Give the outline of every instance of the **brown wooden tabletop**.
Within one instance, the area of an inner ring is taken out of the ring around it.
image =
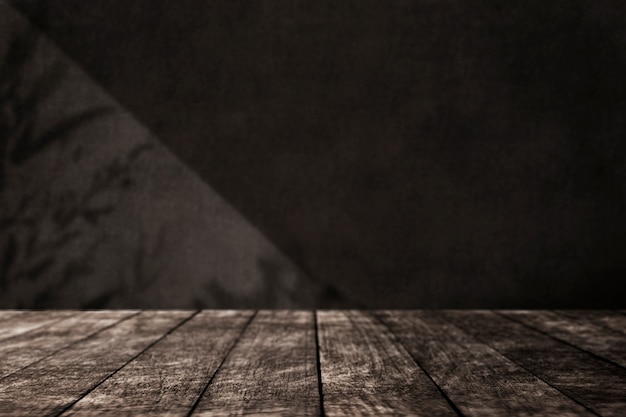
[[[346,311],[276,311],[214,310],[192,311],[20,311],[0,310],[0,415],[112,415],[223,416],[230,415],[343,416],[366,415],[473,416],[539,415],[554,416],[626,416],[626,313],[622,311],[498,311],[476,310]]]

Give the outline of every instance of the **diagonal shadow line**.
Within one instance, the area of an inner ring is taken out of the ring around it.
[[[120,111],[132,117],[134,122],[148,132],[151,138],[160,144],[167,154],[179,164],[184,166],[187,172],[206,186],[208,192],[215,195],[225,203],[245,224],[263,237],[279,255],[290,262],[300,275],[310,282],[318,285],[324,282],[315,278],[313,273],[302,260],[286,254],[284,250],[260,227],[252,222],[250,218],[237,208],[211,185],[210,180],[204,178],[189,164],[172,151],[165,141],[159,139],[153,131],[140,121],[136,114],[121,104],[107,89],[103,84],[89,74],[89,70],[70,56],[69,52],[48,35],[43,27],[21,9],[32,7],[28,2],[21,2],[17,0],[0,0],[13,5],[7,5],[22,18],[28,21],[33,30],[37,30],[42,38],[58,51],[67,62],[87,77],[91,83],[95,85],[113,100]],[[363,304],[346,294],[334,285],[326,284],[324,290],[332,297],[334,302],[346,307],[357,308],[366,308]],[[66,133],[74,128],[82,126],[82,119],[80,124],[64,126],[62,133]],[[40,2],[38,6],[44,5],[44,11],[46,2]],[[98,110],[96,116],[101,115]],[[58,136],[56,130],[53,135]]]

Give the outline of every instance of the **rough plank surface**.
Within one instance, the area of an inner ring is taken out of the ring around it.
[[[587,321],[601,327],[626,334],[626,315],[610,311],[592,310],[560,310],[555,313],[570,317],[579,320]]]
[[[480,341],[489,345],[516,363],[522,366],[562,392],[600,415],[620,417],[626,416],[626,370],[608,362],[598,359],[574,347],[562,343],[548,336],[488,311],[444,311],[440,314]]]
[[[309,311],[260,311],[246,330],[215,376],[194,412],[193,416],[225,416],[257,414],[261,415],[314,416],[319,415],[318,377],[317,376],[314,313]]]
[[[26,311],[22,310],[0,310],[0,321],[1,321],[5,319],[26,313]]]
[[[387,329],[374,319],[360,312],[352,311],[319,311],[318,322],[324,410],[327,416],[381,415],[442,416],[455,416],[456,414],[429,378],[417,365],[403,347],[397,344]]]
[[[76,314],[78,312],[69,310],[67,311],[27,311],[22,314],[10,315],[0,322],[0,340],[6,339],[46,326],[62,319]]]
[[[68,415],[185,416],[275,415],[330,416],[377,415],[479,416],[538,415],[622,417],[626,415],[626,368],[622,363],[626,337],[622,327],[626,316],[617,311],[381,311],[366,312],[350,311],[242,311],[0,311],[0,384],[0,416]]]
[[[175,330],[161,341],[144,352],[133,361],[103,383],[73,406],[63,415],[80,416],[113,415],[148,416],[166,415],[171,416],[186,416],[230,348],[253,315],[253,311],[203,311]]]
[[[88,311],[86,312],[78,312],[74,315],[46,326],[39,327],[29,332],[21,334],[11,338],[0,341],[0,379],[9,375],[70,345],[118,322],[138,312],[126,311]]]
[[[123,321],[114,326],[7,377],[0,381],[0,415],[13,416],[45,416],[58,414],[123,366],[148,347],[193,314],[192,312],[174,311],[161,312],[149,311]]]
[[[465,416],[541,415],[578,416],[593,416],[585,408],[573,402],[558,391],[500,354],[488,346],[477,341],[458,328],[433,313],[421,311],[405,311],[401,312],[380,312],[375,314],[398,336],[400,341]]]
[[[588,322],[574,319],[547,311],[511,311],[507,310],[498,312],[509,318],[536,329],[562,341],[569,343],[582,349],[609,360],[621,366],[626,368],[626,335],[598,326]]]

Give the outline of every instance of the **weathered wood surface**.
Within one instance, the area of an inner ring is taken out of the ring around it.
[[[586,321],[578,320],[548,311],[500,311],[503,315],[547,334],[559,340],[611,361],[618,365],[626,368],[626,334],[615,332]]]
[[[0,310],[0,321],[12,317],[26,313],[28,311],[18,310]]]
[[[353,311],[213,311],[0,311],[0,416],[79,415],[175,416],[290,415],[309,416],[386,415],[471,416],[542,415],[577,416],[626,416],[625,315],[618,311]]]
[[[0,323],[0,340],[6,339],[29,332],[35,329],[40,328],[76,314],[74,311],[50,311],[44,312],[28,311],[21,314],[8,314]]]
[[[488,311],[445,311],[438,313],[478,340],[492,347],[500,353],[562,392],[569,397],[599,414],[605,416],[626,417],[626,370],[609,362],[604,361],[546,335]]]
[[[136,314],[130,311],[88,311],[65,318],[46,326],[42,326],[25,333],[0,341],[0,378],[3,378],[37,361],[41,360],[74,343],[117,323],[121,320]]]
[[[307,416],[319,416],[320,401],[318,391],[314,313],[306,311],[263,311],[258,313],[233,350],[228,356],[209,386],[195,410],[194,415],[207,416],[226,416],[248,414]]]
[[[57,415],[126,364],[145,349],[190,316],[191,312],[145,312],[122,322],[115,326],[97,334],[5,378],[0,383],[0,415],[15,416],[32,416]]]
[[[327,416],[379,415],[395,415],[452,416],[456,414],[434,384],[400,344],[396,342],[388,330],[379,322],[362,312],[352,311],[333,312],[319,311],[318,316],[320,356],[324,409]]]
[[[216,371],[226,353],[232,346],[253,315],[252,311],[206,311],[198,314],[182,326],[176,329],[159,343],[146,350],[134,360],[75,404],[63,415],[88,416],[103,414],[137,416],[159,415],[178,416],[185,416],[189,411],[206,386],[207,382]]]
[[[617,312],[597,310],[560,310],[556,313],[573,318],[577,320],[587,321],[604,328],[616,331],[623,334],[626,334],[626,315]]]
[[[401,315],[391,312],[382,312],[375,315],[388,325],[411,354],[465,416],[537,415],[541,414],[564,416],[593,416],[585,408],[573,402],[557,390],[486,345],[478,342],[455,326],[432,313],[421,311],[412,311]]]

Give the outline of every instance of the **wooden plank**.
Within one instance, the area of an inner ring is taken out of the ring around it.
[[[626,415],[626,370],[620,367],[594,357],[574,347],[562,343],[548,336],[488,311],[444,311],[439,313],[477,339],[489,345],[514,362],[522,366],[562,392],[600,415],[620,417]]]
[[[72,316],[14,337],[0,341],[0,379],[52,354],[119,321],[124,318],[139,313],[130,311],[90,311],[86,312],[79,312]]]
[[[193,416],[224,416],[256,414],[260,415],[319,416],[319,404],[314,317],[311,311],[260,311],[254,319],[217,373],[194,411]]]
[[[10,315],[4,320],[0,322],[0,341],[26,333],[38,328],[44,327],[62,319],[76,314],[77,311],[63,310],[61,311],[27,311],[22,314]]]
[[[559,310],[554,312],[566,316],[579,320],[587,321],[601,327],[615,331],[626,335],[626,316],[613,311],[599,310]]]
[[[146,351],[71,407],[64,415],[78,416],[113,415],[146,416],[155,415],[186,416],[231,347],[253,315],[253,311],[203,311],[174,331],[163,340]]]
[[[626,335],[612,331],[585,321],[576,320],[547,311],[514,311],[506,310],[499,313],[560,340],[607,359],[621,366],[626,368]]]
[[[0,383],[0,416],[40,416],[57,415],[90,391],[152,344],[160,340],[168,332],[194,313],[188,311],[146,311],[78,343],[3,379]]]
[[[416,360],[465,416],[542,415],[577,416],[592,416],[593,414],[535,376],[486,345],[477,341],[441,317],[426,311],[388,311],[373,313],[389,327]]]
[[[407,415],[416,416],[456,416],[455,412],[433,383],[402,346],[398,344],[388,330],[375,319],[360,312],[352,311],[319,311],[318,316],[318,327],[324,410],[327,416]]]
[[[0,310],[0,321],[3,320],[20,315],[26,312],[25,310]]]

